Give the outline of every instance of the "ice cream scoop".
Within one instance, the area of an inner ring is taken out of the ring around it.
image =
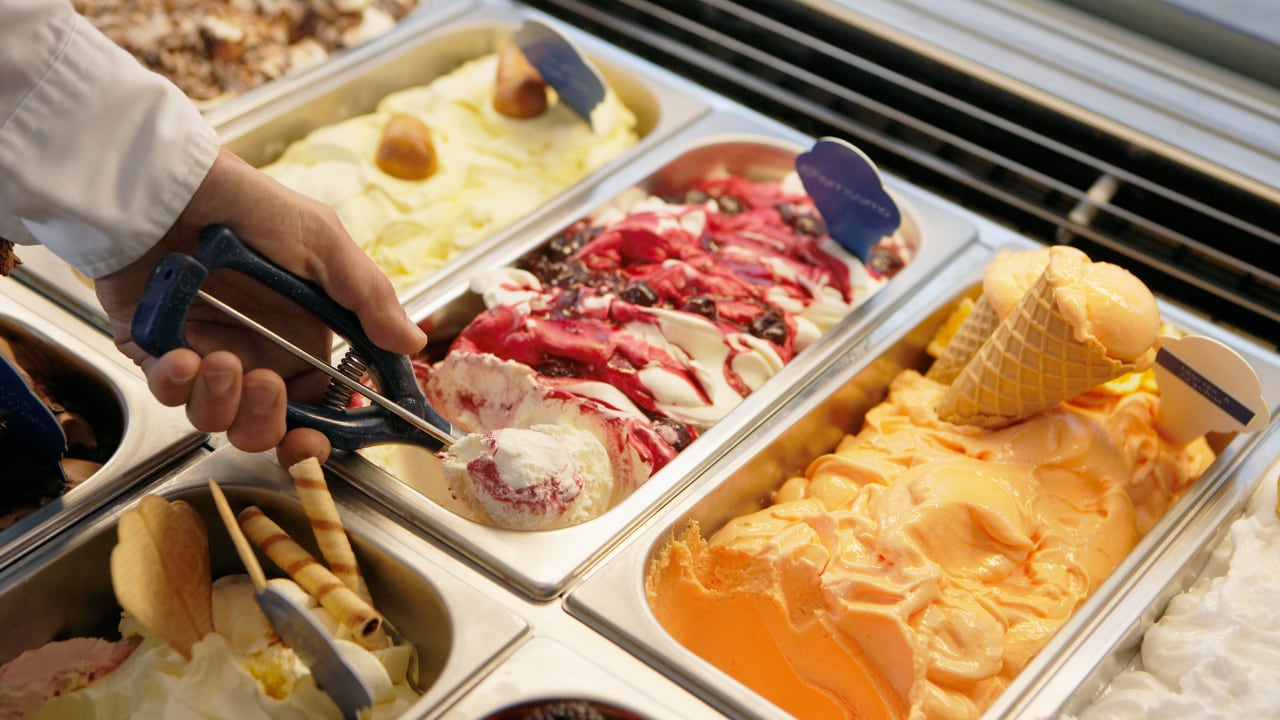
[[[309,427],[323,432],[335,448],[351,450],[382,443],[399,442],[420,445],[436,452],[464,438],[426,402],[407,356],[391,354],[377,347],[364,333],[355,314],[338,305],[318,287],[295,276],[248,248],[227,227],[213,226],[201,233],[201,246],[196,257],[174,253],[162,259],[150,277],[134,318],[131,333],[140,346],[156,357],[176,347],[188,347],[182,332],[191,303],[198,297],[329,376],[335,381],[323,407],[309,406],[290,400],[285,420],[290,427]],[[342,371],[313,356],[232,307],[199,289],[212,270],[223,267],[237,270],[265,284],[310,309],[351,344],[356,358],[343,364],[368,371],[383,386],[381,393],[361,382],[356,373]],[[534,441],[504,443],[503,458],[516,468],[541,466],[550,437],[539,438],[541,431],[527,429]],[[486,470],[487,475],[475,484],[493,488],[495,497],[511,488],[491,466],[476,465],[476,471]],[[366,396],[373,405],[362,408],[348,408],[352,392]],[[553,482],[573,482],[572,473]]]
[[[380,349],[366,336],[356,315],[330,298],[321,288],[290,273],[245,245],[228,227],[216,225],[205,228],[200,237],[200,247],[195,257],[173,252],[161,259],[149,279],[132,321],[131,335],[141,348],[157,357],[171,350],[189,346],[183,334],[188,312],[197,296],[333,379],[335,384],[321,407],[290,400],[286,413],[288,427],[309,427],[324,433],[336,449],[351,450],[386,442],[407,442],[436,450],[458,438],[450,425],[427,404],[416,381],[409,357]],[[319,359],[201,289],[210,272],[223,268],[235,270],[260,282],[314,313],[352,347],[343,371]],[[347,407],[354,391],[366,396],[372,404],[362,408]],[[360,382],[366,372],[380,386],[381,392]]]

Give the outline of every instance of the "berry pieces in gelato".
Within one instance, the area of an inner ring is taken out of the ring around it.
[[[525,117],[511,117],[493,106],[503,67],[495,53],[465,63],[427,85],[405,89],[385,97],[373,112],[317,129],[288,147],[279,159],[261,169],[284,184],[333,207],[354,239],[401,290],[427,277],[455,255],[476,245],[502,228],[540,208],[546,201],[631,148],[637,141],[636,116],[611,89],[595,111],[591,126],[558,100],[550,88],[544,111]]]
[[[1215,457],[1203,437],[1183,447],[1171,445],[1157,430],[1161,397],[1152,370],[1135,372],[1087,390],[1033,415],[993,428],[946,421],[937,410],[950,388],[909,369],[890,382],[887,399],[866,414],[860,429],[776,488],[765,508],[706,531],[692,522],[660,549],[646,574],[646,595],[659,622],[680,643],[794,715],[809,718],[978,718]]]
[[[357,45],[390,30],[418,4],[414,0],[164,0],[74,0],[75,8],[110,39],[136,57],[144,66],[168,78],[201,107],[208,109],[274,79],[319,64],[336,50]]]
[[[471,286],[488,307],[456,337],[442,361],[419,364],[426,396],[433,407],[463,431],[481,434],[548,423],[585,430],[603,446],[610,463],[604,488],[573,490],[593,499],[581,512],[537,511],[539,529],[557,528],[596,516],[626,496],[909,262],[917,245],[913,228],[904,228],[878,246],[874,262],[864,265],[828,237],[821,219],[794,173],[781,180],[751,181],[730,175],[706,180],[676,197],[660,198],[635,190],[591,217],[577,222],[515,266],[476,273]],[[489,479],[462,473],[463,463],[446,455],[448,490],[455,497],[474,498],[482,485],[487,496],[519,497],[538,481],[508,476],[496,494]],[[534,529],[525,516],[496,517],[486,512],[471,514],[498,526]]]

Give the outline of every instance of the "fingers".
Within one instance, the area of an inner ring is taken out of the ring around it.
[[[233,421],[227,431],[227,438],[234,446],[249,452],[261,452],[275,447],[285,436],[285,417],[287,401],[285,382],[275,373],[262,368],[245,374],[239,406]]]
[[[204,432],[226,432],[230,444],[249,452],[261,452],[273,448],[285,438],[287,395],[285,383],[275,371],[256,369],[244,374],[240,359],[231,352],[215,351],[202,359],[192,350],[175,350],[144,366],[150,389],[160,402],[169,406],[186,405],[187,415],[193,426]],[[322,448],[313,439],[299,448],[327,454],[327,440]]]
[[[336,302],[356,313],[366,334],[378,346],[398,354],[412,354],[422,349],[427,339],[426,334],[408,318],[391,283],[366,254],[346,233],[336,215],[326,207],[312,216],[320,221],[317,228],[306,236],[311,246],[306,256],[310,265],[306,273],[317,280]]]
[[[193,351],[185,349],[178,349],[165,354],[162,358],[144,360],[142,364],[151,392],[163,404],[170,407],[175,407],[186,404],[191,395],[192,387],[201,364],[201,357]]]
[[[224,351],[213,352],[203,359],[194,351],[178,348],[157,359],[143,363],[150,390],[161,403],[173,407],[186,405],[188,418],[197,429],[207,432],[217,432],[227,429],[235,417],[240,400],[242,367],[239,358],[232,353]]]
[[[322,463],[326,461],[330,452],[330,445],[328,440],[323,434],[316,430],[308,428],[298,428],[287,433],[282,441],[277,447],[277,460],[281,467],[287,468],[304,459],[315,456]]]

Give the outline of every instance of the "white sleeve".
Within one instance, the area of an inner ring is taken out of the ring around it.
[[[93,279],[126,266],[155,244],[174,222],[210,169],[219,147],[217,135],[183,93],[164,77],[148,70],[77,14],[68,0],[3,0],[0,4],[0,236],[21,244],[41,243]]]

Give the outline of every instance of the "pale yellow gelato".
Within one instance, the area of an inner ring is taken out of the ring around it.
[[[532,211],[564,189],[628,150],[638,140],[635,116],[611,89],[594,112],[591,126],[556,99],[552,90],[549,109],[534,118],[510,118],[494,109],[493,98],[499,61],[495,54],[470,61],[425,86],[400,91],[383,99],[375,111],[315,131],[290,146],[280,159],[262,169],[290,187],[333,206],[351,235],[400,289],[436,271],[448,259]],[[413,116],[427,126],[436,155],[434,172],[420,180],[399,179],[379,169],[377,158],[384,129],[396,114]]]
[[[893,381],[887,400],[867,414],[863,428],[776,490],[771,507],[733,520],[707,539],[694,524],[659,552],[645,580],[650,603],[659,621],[679,642],[800,718],[977,718],[1190,484],[1215,457],[1203,438],[1179,449],[1165,442],[1155,429],[1160,399],[1151,372],[1121,378],[1007,428],[992,430],[940,422],[934,410],[946,387],[908,369]]]

